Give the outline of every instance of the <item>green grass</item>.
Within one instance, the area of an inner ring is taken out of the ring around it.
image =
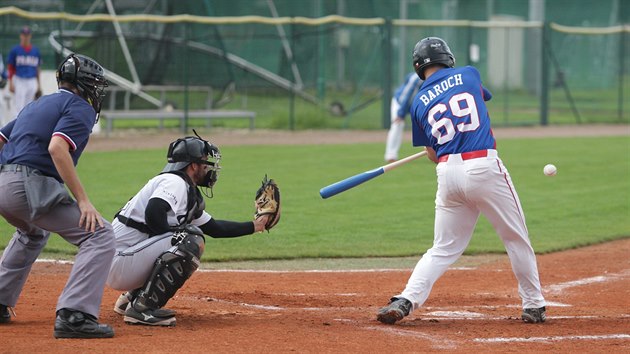
[[[208,239],[204,261],[333,257],[382,257],[419,255],[432,245],[434,204],[436,186],[433,162],[423,159],[402,167],[339,195],[323,200],[319,195],[319,189],[339,180],[382,164],[382,144],[369,144],[309,146],[231,146],[223,148],[222,171],[212,199],[207,200],[207,210],[218,219],[247,220],[252,217],[254,193],[265,173],[278,181],[282,192],[283,213],[280,224],[270,232],[234,239]],[[499,141],[499,152],[512,176],[524,208],[533,245],[538,253],[556,251],[630,236],[630,137],[608,137],[604,138],[569,138],[513,139]],[[114,213],[150,178],[160,171],[164,163],[164,150],[85,153],[79,165],[79,173],[92,201],[107,219],[111,220]],[[488,222],[482,216],[468,250],[468,254],[505,252],[503,246]],[[50,239],[46,252],[72,254],[76,249],[56,235]],[[3,219],[0,223],[0,249],[7,245],[13,230]],[[542,169],[546,163],[554,163],[558,168],[558,176],[544,177]],[[400,153],[410,154],[418,150],[405,146]]]

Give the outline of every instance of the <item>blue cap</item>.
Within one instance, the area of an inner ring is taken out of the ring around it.
[[[29,26],[25,26],[21,29],[20,33],[22,34],[26,34],[27,35],[31,34],[31,30]]]

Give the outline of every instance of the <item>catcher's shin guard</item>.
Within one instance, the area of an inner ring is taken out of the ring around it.
[[[154,265],[153,271],[133,304],[136,309],[141,311],[147,308],[152,309],[162,308],[168,301],[185,282],[196,270],[199,266],[200,262],[200,258],[203,253],[205,244],[205,240],[202,235],[188,234],[177,244],[177,248],[174,252],[168,251],[161,254],[157,259]]]

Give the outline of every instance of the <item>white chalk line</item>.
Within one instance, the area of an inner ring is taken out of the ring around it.
[[[409,272],[409,269],[360,269],[338,270],[258,270],[236,269],[198,269],[197,272],[212,273],[376,273],[399,272]],[[467,267],[453,267],[448,270],[461,271],[475,270],[477,268]]]
[[[545,288],[545,290],[551,293],[559,293],[570,288],[597,283],[613,281],[630,277],[630,269],[626,269],[620,272],[580,279],[551,285]]]
[[[46,259],[38,259],[34,262],[39,263],[49,263],[66,264],[70,264],[70,265],[74,264],[74,262],[69,260],[64,260]]]
[[[195,300],[210,301],[267,311],[288,311],[329,312],[339,313],[339,310],[363,312],[367,309],[363,307],[286,307],[239,302],[210,297],[198,297],[185,295],[176,297],[186,300]],[[447,308],[434,308],[437,310],[421,315],[422,320],[436,320],[469,321],[473,320],[483,321],[505,321],[508,317],[504,316],[493,316],[481,313],[468,311],[448,311]],[[596,319],[600,316],[592,315],[578,315],[574,316],[548,316],[548,319]],[[468,308],[485,308],[492,309],[517,307],[515,305],[497,306],[482,306],[464,306]],[[630,315],[623,314],[614,318],[625,318],[630,317]],[[339,322],[343,319],[337,319]]]
[[[225,303],[234,305],[238,305],[243,307],[254,308],[263,310],[276,311],[283,311],[288,309],[286,308],[275,306],[268,305],[252,304],[241,302],[235,302],[221,299],[217,298],[209,297],[198,298],[189,296],[180,296],[180,298],[189,299],[193,298],[202,300],[207,301],[211,301],[221,303]]]
[[[457,348],[456,342],[444,337],[436,336],[421,332],[401,329],[398,327],[374,326],[366,326],[365,329],[384,332],[388,334],[392,334],[400,336],[412,337],[420,339],[427,340],[431,343],[432,348],[437,349],[452,349]]]
[[[585,335],[563,336],[537,337],[506,337],[484,338],[474,338],[473,342],[490,343],[502,343],[525,342],[550,342],[578,340],[610,340],[621,339],[625,340],[630,339],[630,334],[609,334],[605,335]]]

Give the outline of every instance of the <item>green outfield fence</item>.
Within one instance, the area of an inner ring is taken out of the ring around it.
[[[44,56],[44,69],[54,70],[64,55],[72,51],[92,56],[106,68],[113,85],[105,104],[108,110],[141,109],[227,109],[255,111],[257,127],[277,129],[311,129],[315,128],[382,129],[389,125],[389,101],[393,89],[411,69],[411,51],[416,41],[427,36],[439,36],[448,41],[460,65],[475,65],[480,71],[485,84],[494,94],[490,109],[494,123],[503,126],[590,123],[630,123],[630,28],[626,1],[595,1],[599,5],[588,15],[593,19],[589,25],[567,25],[547,20],[550,16],[532,22],[532,8],[523,16],[528,3],[517,0],[492,2],[496,10],[477,13],[487,1],[361,1],[272,1],[130,1],[0,1],[0,5],[16,4],[0,8],[0,49],[5,60],[9,49],[17,43],[19,29],[24,25],[32,26],[34,44],[39,46]],[[546,11],[556,13],[561,11],[557,1],[548,0]],[[224,16],[229,3],[235,5],[231,16]],[[434,13],[439,20],[417,19]],[[247,123],[234,121],[217,124],[227,126]],[[339,16],[354,12],[364,17]],[[582,0],[570,2],[575,7],[586,2]]]

